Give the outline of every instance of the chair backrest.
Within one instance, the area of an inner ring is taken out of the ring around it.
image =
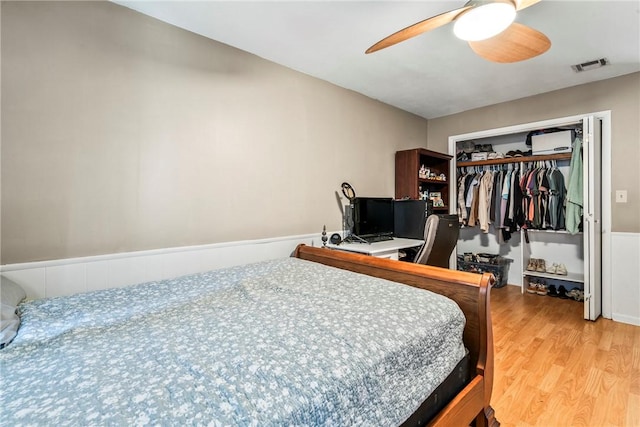
[[[458,239],[460,226],[457,215],[442,215],[432,214],[426,220],[424,234],[424,244],[416,256],[414,262],[429,265],[437,266],[445,268],[449,268],[449,259]]]

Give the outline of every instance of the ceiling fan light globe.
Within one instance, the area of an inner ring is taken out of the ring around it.
[[[514,21],[516,13],[515,6],[510,2],[497,2],[495,3],[488,3],[479,5],[465,12],[459,17],[455,21],[453,30],[455,35],[462,40],[471,41],[477,41],[490,38],[502,32]]]

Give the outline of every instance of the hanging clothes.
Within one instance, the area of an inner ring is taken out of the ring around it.
[[[565,224],[564,207],[566,192],[563,175],[557,167],[554,167],[549,173],[549,201],[550,227],[554,230],[560,230],[565,228]]]
[[[477,222],[478,218],[479,194],[479,187],[482,174],[478,172],[474,177],[471,183],[471,188],[469,192],[470,196],[470,208],[468,222],[468,226],[475,226]]]
[[[489,233],[489,222],[490,224],[489,215],[492,192],[493,192],[494,172],[492,171],[485,171],[480,181],[479,192],[478,215],[478,220],[481,232]]]
[[[498,228],[501,220],[500,215],[501,191],[503,183],[504,175],[503,171],[501,170],[495,174],[493,188],[493,195],[490,210],[490,219],[492,223],[496,229]]]
[[[567,189],[565,222],[566,230],[571,234],[579,233],[582,220],[583,210],[583,170],[582,147],[582,138],[576,137],[572,145],[572,155],[570,163],[569,175]]]

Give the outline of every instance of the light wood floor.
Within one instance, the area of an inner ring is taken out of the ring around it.
[[[518,286],[506,286],[491,291],[495,357],[495,370],[492,403],[497,419],[505,426],[640,426],[640,327],[624,324],[601,318],[594,322],[583,320],[583,305],[579,302],[526,293],[522,295]]]

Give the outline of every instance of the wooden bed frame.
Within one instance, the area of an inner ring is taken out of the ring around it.
[[[430,422],[428,426],[457,426],[474,424],[478,426],[499,426],[490,403],[493,380],[493,342],[489,300],[489,291],[494,282],[493,275],[486,273],[482,275],[380,258],[324,248],[317,248],[301,245],[295,249],[293,256],[302,259],[389,280],[432,291],[450,298],[457,302],[467,318],[463,336],[464,343],[470,353],[471,366],[475,366],[474,376],[461,392],[456,395]]]

